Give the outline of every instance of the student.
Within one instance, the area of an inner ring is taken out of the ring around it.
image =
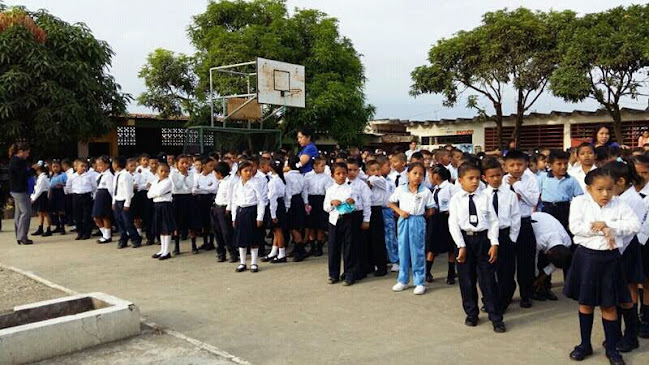
[[[451,175],[451,179],[454,183],[458,178],[458,169],[464,161],[464,153],[460,150],[454,147],[451,151],[450,160],[450,164],[445,167],[450,171]]]
[[[196,217],[198,221],[197,224],[202,229],[203,243],[197,250],[215,250],[214,242],[214,238],[211,221],[211,210],[218,188],[218,181],[214,173],[214,161],[210,158],[204,158],[201,162],[201,171],[195,171],[192,193],[196,198],[197,206],[197,213]],[[199,251],[194,252],[198,253]]]
[[[502,313],[500,309],[496,279],[496,262],[498,254],[499,236],[499,219],[495,212],[490,196],[486,192],[476,193],[480,179],[480,168],[473,163],[464,163],[458,170],[458,176],[462,189],[452,197],[449,206],[449,229],[457,248],[458,273],[460,282],[460,287],[464,310],[466,314],[465,325],[473,327],[477,325],[479,312],[477,300],[476,281],[478,281],[494,332],[501,333],[506,331]]]
[[[520,232],[521,223],[520,212],[520,206],[516,194],[506,187],[503,183],[503,172],[502,165],[495,158],[488,158],[483,161],[482,167],[483,173],[482,179],[488,183],[485,193],[491,198],[491,203],[498,220],[499,232],[498,263],[496,269],[496,273],[499,301],[501,313],[503,313],[508,307],[516,289],[515,276],[516,261],[515,256],[515,248],[514,244],[517,240]]]
[[[39,221],[39,228],[31,234],[35,236],[40,235],[47,237],[52,235],[51,226],[51,218],[49,214],[49,203],[48,194],[50,187],[50,183],[47,166],[42,162],[33,166],[33,167],[37,174],[37,178],[34,190],[30,197],[31,203],[34,207],[34,210],[38,213]],[[43,227],[44,223],[47,223],[47,229],[43,232]]]
[[[635,187],[636,190],[642,199],[645,206],[649,209],[649,157],[645,156],[633,156],[634,166],[638,175],[642,178],[642,182],[638,182]],[[647,231],[649,220],[645,219],[642,230],[637,235],[641,248],[643,263],[644,278],[643,288],[649,288],[649,245],[646,244],[649,239],[649,231]],[[644,338],[649,338],[649,290],[642,290],[643,295],[640,310],[640,320],[638,336]]]
[[[147,199],[145,191],[141,189],[147,184],[143,181],[143,177],[137,170],[138,162],[138,158],[129,158],[127,161],[126,169],[133,181],[133,197],[131,201],[130,213],[132,217],[136,231],[141,238],[143,234],[142,226],[143,228],[144,204]]]
[[[619,248],[622,247],[622,237],[637,233],[640,229],[640,223],[636,216],[626,203],[613,196],[615,182],[609,171],[602,169],[596,169],[586,174],[587,194],[576,197],[571,204],[569,222],[570,230],[574,236],[573,240],[577,247],[574,254],[563,291],[566,296],[579,302],[579,315],[581,342],[570,354],[571,359],[580,361],[592,354],[591,335],[594,316],[594,307],[600,306],[605,337],[606,356],[612,364],[625,364],[616,347],[621,336],[618,320],[617,306],[623,303],[629,303],[631,299],[625,280]]]
[[[177,229],[175,218],[175,213],[173,208],[172,183],[169,178],[170,170],[168,166],[163,161],[158,167],[157,172],[158,180],[151,185],[147,193],[147,197],[153,200],[153,218],[151,222],[152,235],[160,237],[161,246],[160,251],[152,256],[153,259],[166,260],[171,258],[170,244],[172,236]]]
[[[568,230],[568,219],[570,202],[574,197],[584,194],[578,182],[567,173],[567,168],[569,157],[569,153],[558,150],[552,150],[548,159],[550,165],[550,169],[545,176],[540,177],[538,180],[539,189],[543,206],[543,212],[549,213],[558,220]]]
[[[102,244],[107,243],[112,241],[112,224],[111,220],[112,214],[112,203],[114,191],[113,183],[114,181],[114,176],[111,170],[111,163],[109,157],[104,155],[97,158],[96,165],[96,169],[99,174],[97,178],[97,190],[95,196],[92,212],[92,217],[96,225],[99,229],[102,235],[96,242]]]
[[[385,235],[385,241],[388,258],[391,263],[391,272],[398,272],[399,270],[398,241],[396,235],[396,224],[394,211],[388,206],[388,202],[386,201],[382,210]],[[381,165],[381,174],[387,181],[388,194],[391,195],[395,188],[388,177],[391,171],[390,159],[385,156],[377,156],[376,161]]]
[[[92,231],[91,223],[92,195],[97,188],[96,181],[86,170],[88,166],[87,160],[78,160],[76,163],[76,172],[73,178],[69,179],[71,182],[71,192],[73,195],[73,211],[76,219],[74,219],[77,233],[75,240],[85,240],[90,239],[91,229]]]
[[[194,178],[193,174],[188,171],[190,161],[190,157],[186,155],[180,155],[176,162],[176,170],[170,169],[170,177],[172,184],[173,203],[175,214],[176,223],[178,227],[178,233],[174,237],[174,255],[180,255],[180,239],[184,232],[188,232],[191,238],[191,244],[192,252],[197,252],[195,231],[198,227],[195,217],[195,199],[191,194]]]
[[[418,295],[423,295],[427,289],[424,285],[425,277],[425,265],[424,261],[425,245],[425,233],[426,217],[432,215],[434,206],[433,195],[422,183],[425,176],[426,170],[421,163],[413,163],[408,166],[408,185],[398,186],[389,198],[389,206],[399,215],[398,226],[399,257],[400,269],[397,282],[391,289],[397,292],[408,289],[410,265],[412,265],[413,280],[415,287],[413,294]]]
[[[546,175],[547,171],[546,169],[547,165],[547,156],[540,154],[534,153],[530,158],[529,169],[537,176],[537,180]]]
[[[266,256],[261,260],[264,262],[270,262],[275,264],[280,263],[287,263],[285,244],[285,237],[284,232],[287,232],[286,211],[284,200],[286,192],[285,182],[283,174],[283,162],[278,160],[268,165],[269,169],[270,179],[268,185],[268,189],[269,209],[267,213],[270,215],[271,224],[270,225],[273,235],[273,244],[270,254]]]
[[[576,180],[584,192],[586,188],[585,178],[586,174],[596,168],[595,163],[595,151],[593,147],[590,143],[583,143],[577,147],[576,151],[578,162],[574,168],[568,171]]]
[[[374,272],[374,268],[369,263],[371,244],[367,234],[369,230],[371,217],[371,191],[367,184],[359,177],[360,169],[360,161],[354,157],[350,157],[347,161],[348,174],[347,179],[355,193],[356,197],[354,205],[355,211],[352,215],[355,220],[354,226],[361,229],[359,233],[359,244],[355,247],[357,248],[355,266],[355,276],[352,282],[363,279],[370,272]]]
[[[287,207],[287,225],[293,239],[295,245],[294,262],[301,262],[307,257],[307,253],[305,249],[302,233],[306,215],[305,206],[309,201],[305,202],[302,196],[302,192],[304,188],[304,178],[297,166],[299,159],[297,156],[293,156],[289,161],[290,170],[284,175],[286,183],[286,189],[285,203]]]
[[[375,276],[379,277],[387,275],[387,256],[385,240],[385,233],[383,215],[383,207],[388,204],[388,199],[391,194],[387,181],[381,174],[379,161],[374,160],[367,163],[368,177],[367,182],[371,189],[371,210],[369,234],[370,250],[369,264]]]
[[[312,255],[318,257],[323,255],[323,250],[328,218],[326,212],[322,209],[327,188],[333,184],[332,178],[325,173],[326,158],[321,155],[315,158],[313,166],[313,170],[305,175],[305,183],[303,191],[303,198],[306,196],[308,214],[306,218],[306,235],[308,240],[307,245],[311,246],[311,251]]]
[[[73,209],[74,206],[73,201],[73,194],[71,191],[71,180],[76,174],[75,168],[73,166],[73,162],[67,159],[62,159],[61,166],[66,176],[66,183],[63,188],[64,188],[65,200],[65,223],[70,226],[74,226],[74,219],[75,217]]]
[[[214,228],[215,236],[217,244],[217,254],[218,262],[226,262],[226,248],[230,255],[230,263],[238,262],[238,254],[232,239],[233,235],[232,225],[231,206],[232,190],[237,180],[234,176],[230,175],[231,166],[226,162],[221,161],[217,163],[215,170],[216,177],[219,182],[217,192],[212,210],[212,224]]]
[[[251,272],[255,273],[259,270],[257,261],[258,259],[259,247],[263,240],[261,228],[263,227],[265,208],[265,200],[257,184],[251,182],[253,175],[253,167],[251,163],[246,160],[237,165],[241,180],[236,185],[234,189],[232,203],[232,220],[235,231],[234,235],[234,239],[239,250],[240,261],[240,265],[236,268],[236,272],[242,272],[247,270],[246,259],[247,248],[251,250],[251,264],[250,268]]]
[[[157,171],[157,158],[154,164],[156,165],[156,169],[152,170],[149,166],[151,158],[148,154],[142,154],[138,160],[139,164],[136,169],[136,173],[141,177],[135,194],[139,203],[138,207],[141,221],[141,230],[140,234],[144,233],[147,239],[146,245],[152,245],[154,242],[154,236],[153,236],[150,228],[152,215],[153,203],[152,199],[149,199],[147,195],[148,191],[153,183],[157,181],[155,174]]]
[[[52,219],[56,225],[56,229],[53,230],[52,233],[59,233],[64,236],[65,232],[65,223],[66,197],[64,191],[67,181],[67,174],[62,171],[61,163],[57,160],[53,160],[51,164],[52,174],[50,181],[50,189],[49,193],[50,199],[50,211]]]
[[[427,219],[426,240],[426,281],[430,283],[434,280],[431,271],[435,259],[439,254],[447,253],[448,257],[448,268],[446,281],[447,285],[454,285],[456,276],[455,265],[455,245],[448,229],[449,203],[454,191],[453,186],[450,181],[451,177],[450,171],[442,164],[437,164],[430,172],[429,177],[431,181],[431,185],[436,186],[433,190],[434,214]]]
[[[408,175],[406,167],[407,167],[407,159],[404,153],[397,153],[390,158],[390,162],[392,170],[388,176],[386,180],[390,181],[395,188],[407,184]]]
[[[559,299],[551,292],[551,276],[555,269],[559,268],[563,269],[564,279],[567,277],[567,273],[572,255],[571,249],[572,239],[563,226],[559,221],[548,213],[538,212],[532,213],[532,223],[537,249],[538,262],[536,266],[538,271],[538,274],[533,285],[534,291],[533,295],[535,300],[548,300],[555,301]]]
[[[510,150],[505,157],[505,168],[508,173],[503,179],[503,183],[507,189],[511,190],[517,194],[521,216],[521,229],[515,245],[516,269],[517,281],[521,298],[520,306],[523,308],[529,308],[533,305],[531,299],[532,293],[532,284],[534,280],[534,266],[536,250],[536,244],[534,240],[534,235],[531,224],[531,215],[539,200],[540,195],[537,181],[535,175],[528,169],[527,156],[525,153],[515,150]],[[507,302],[512,302],[509,297]]]
[[[344,271],[346,274],[343,284],[347,286],[354,284],[356,254],[357,250],[355,246],[358,244],[358,227],[354,225],[357,220],[353,217],[355,210],[354,205],[357,199],[356,194],[349,183],[347,183],[347,165],[344,163],[335,163],[332,168],[332,172],[334,180],[334,184],[327,189],[323,205],[323,209],[329,213],[328,254],[328,262],[329,284],[334,284],[340,281],[340,261],[342,256],[344,263]]]
[[[633,233],[622,237],[622,246],[620,250],[625,277],[630,293],[632,301],[619,304],[620,309],[625,325],[624,337],[617,345],[617,350],[621,352],[628,352],[639,347],[637,336],[637,306],[639,285],[644,283],[644,278],[642,251],[637,234]],[[620,159],[610,162],[603,166],[604,170],[608,171],[614,180],[614,194],[629,206],[641,224],[641,229],[646,233],[645,224],[648,209],[634,186],[644,180],[637,173],[631,159]]]
[[[269,209],[268,190],[268,184],[269,178],[266,174],[262,172],[260,168],[261,160],[258,155],[254,155],[247,159],[252,165],[252,183],[256,184],[261,192],[263,201],[267,211]],[[259,256],[263,258],[266,254],[265,247],[266,244],[265,239],[265,229],[263,225],[259,232],[261,239],[259,250]],[[270,221],[268,221],[267,224],[270,225]]]
[[[133,178],[126,168],[127,160],[123,157],[117,157],[113,159],[112,165],[115,172],[113,184],[113,188],[112,207],[116,223],[121,233],[117,248],[120,249],[127,247],[127,243],[130,238],[133,248],[137,248],[141,246],[141,237],[138,233],[135,227],[132,214],[130,210],[132,201],[134,194],[134,183]]]

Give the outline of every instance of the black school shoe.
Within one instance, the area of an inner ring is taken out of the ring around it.
[[[170,259],[172,257],[171,254],[172,253],[166,253],[168,254],[159,257],[159,260],[162,260],[160,261]]]
[[[532,294],[532,299],[538,301],[546,301],[547,297],[546,299],[545,293],[537,291],[534,291]],[[522,303],[521,301],[521,305],[522,307]]]
[[[493,328],[494,332],[498,333],[502,333],[506,332],[506,328],[503,322],[502,321],[500,322],[494,322],[493,324]]]
[[[616,348],[619,352],[626,353],[630,352],[635,349],[639,348],[639,342],[636,336],[629,338],[623,337],[617,344]]]
[[[103,237],[96,241],[99,244],[103,244],[112,242],[112,238],[107,239]]]
[[[546,299],[550,301],[558,301],[558,297],[550,290],[548,289],[544,294]]]
[[[339,280],[338,279],[332,278],[331,277],[328,279],[328,283],[331,284],[335,284],[339,282]]]
[[[223,255],[217,255],[217,262],[224,262],[226,261],[226,257],[225,254],[221,254]]]
[[[52,232],[50,228],[48,227],[46,231],[44,233],[43,231],[42,237],[47,237],[52,236]]]
[[[625,362],[622,357],[619,353],[615,353],[617,354],[608,354],[606,355],[611,365],[625,365]]]
[[[455,283],[455,277],[454,275],[452,276],[448,276],[446,280],[446,284],[449,285],[454,285]]]
[[[382,269],[384,270],[378,270],[374,271],[374,276],[377,277],[382,277],[387,275],[387,268]]]
[[[270,263],[273,264],[283,263],[287,263],[287,257],[285,256],[286,257],[278,258],[276,257],[271,260]]]
[[[140,241],[132,242],[132,246],[130,247],[134,248],[138,248],[142,246],[141,239]]]
[[[425,282],[426,281],[427,283],[431,283],[435,280],[434,279],[432,274],[426,274]]]
[[[161,255],[157,253],[155,254],[154,255],[153,253],[152,258],[157,259],[161,257],[163,255]]]
[[[639,322],[638,327],[638,337],[643,338],[649,338],[649,323],[645,322]]]
[[[117,246],[118,249],[122,249],[127,247],[127,243],[122,241],[120,241]]]
[[[246,270],[247,270],[247,266],[245,264],[241,264],[234,270],[237,272],[242,272]]]
[[[531,308],[532,306],[532,301],[529,299],[522,299],[520,303],[520,307],[523,308]]]
[[[593,351],[592,346],[586,347],[581,346],[583,345],[577,345],[569,355],[569,357],[573,360],[577,361],[581,361],[585,359],[587,357],[593,354]]]
[[[467,316],[465,320],[465,325],[471,327],[473,327],[477,326],[478,322],[478,317]]]

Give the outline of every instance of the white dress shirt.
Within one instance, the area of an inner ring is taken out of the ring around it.
[[[113,183],[114,181],[114,176],[112,172],[108,169],[104,171],[97,177],[97,190],[101,189],[105,189],[108,190],[111,195],[111,197],[114,193]]]
[[[213,173],[210,173],[206,175],[202,173],[195,175],[192,191],[193,195],[203,195],[216,194],[218,189],[218,185],[219,183]]]
[[[257,206],[257,221],[264,221],[265,208],[264,197],[258,185],[253,183],[251,178],[245,185],[241,180],[237,182],[233,192],[232,205],[232,219],[235,223],[238,208],[244,208],[253,206]]]
[[[416,193],[411,192],[408,185],[401,186],[396,189],[388,199],[390,203],[398,204],[400,209],[408,213],[413,216],[421,216],[425,214],[427,209],[433,209],[435,205],[431,191],[422,184],[420,184]]]
[[[484,192],[478,193],[472,193],[478,220],[477,226],[473,226],[470,222],[469,205],[469,193],[463,189],[454,195],[451,199],[449,207],[449,231],[457,247],[461,248],[466,246],[462,233],[462,231],[469,232],[481,232],[487,230],[487,235],[491,245],[498,245],[499,231],[499,221],[493,207],[491,197]]]
[[[542,212],[534,212],[531,216],[532,222],[532,226],[536,241],[536,247],[537,253],[536,258],[538,258],[538,252],[546,253],[553,247],[561,245],[570,248],[572,240],[561,223],[550,214]],[[543,270],[546,275],[552,274],[556,269],[554,265],[550,263]]]
[[[305,176],[304,181],[303,198],[305,195],[308,202],[308,195],[320,195],[324,196],[326,193],[326,189],[334,183],[332,178],[324,173],[308,173]]]
[[[153,200],[154,203],[163,202],[173,202],[172,191],[172,184],[171,179],[167,178],[166,179],[158,181],[153,182],[149,189],[147,193],[147,197]]]
[[[130,173],[131,176],[133,181],[133,186],[134,192],[137,191],[144,190],[140,188],[146,185],[146,184],[143,177],[140,173],[136,172]]]
[[[232,176],[228,175],[220,180],[217,189],[217,193],[215,197],[215,204],[218,206],[226,206],[226,210],[230,210],[231,202],[231,198],[233,191],[232,191],[234,186]]]
[[[151,185],[158,180],[154,173],[152,173],[148,167],[146,168],[142,167],[138,167],[136,171],[140,176],[140,183],[138,186],[138,191],[144,191],[149,190],[150,186]]]
[[[323,210],[329,213],[329,221],[332,225],[336,225],[340,215],[338,211],[335,206],[331,205],[332,200],[338,200],[344,203],[348,198],[352,198],[354,201],[358,201],[358,196],[349,183],[339,184],[335,183],[326,190],[325,198],[323,204]]]
[[[458,177],[458,168],[454,167],[452,164],[448,164],[450,165],[445,166],[449,171],[451,175],[451,179],[453,182],[457,181]]]
[[[124,169],[115,174],[114,178],[113,187],[113,191],[114,193],[112,203],[114,204],[118,201],[124,201],[124,207],[130,207],[131,203],[134,193],[134,185],[133,176],[127,171]]]
[[[72,179],[71,186],[71,194],[80,194],[93,193],[96,189],[96,179],[91,175],[87,172],[81,174],[75,173]],[[70,180],[67,181],[70,182]]]
[[[641,225],[640,231],[636,233],[639,235],[638,239],[640,242],[640,236],[641,236],[646,235],[647,231],[646,225],[645,223],[648,210],[639,194],[635,189],[636,188],[631,187],[624,192],[620,195],[620,199],[628,205],[634,213],[638,219]],[[623,245],[620,249],[620,252],[623,253],[636,235],[637,234],[631,234],[623,237]],[[646,239],[642,244],[646,243]]]
[[[171,171],[170,176],[172,183],[173,190],[172,191],[173,194],[191,194],[193,185],[193,174],[188,171],[186,176],[182,174],[177,170]]]
[[[618,197],[614,197],[606,206],[602,207],[593,199],[589,192],[585,194],[574,198],[570,205],[569,228],[574,236],[574,243],[593,250],[610,250],[609,246],[603,232],[593,232],[591,228],[592,223],[598,221],[602,221],[611,229],[615,239],[616,248],[621,248],[623,245],[623,237],[628,235],[637,234],[640,229],[640,223],[637,217],[628,205]]]
[[[271,216],[272,220],[277,218],[276,214],[278,206],[277,200],[281,198],[284,199],[286,192],[285,193],[286,188],[285,184],[277,174],[272,175],[268,184],[268,196]]]
[[[450,201],[455,192],[454,185],[448,181],[444,181],[439,185],[434,187],[432,193],[433,197],[434,207],[437,212],[449,212],[449,207]],[[435,195],[437,191],[437,201],[435,201]]]
[[[302,193],[305,185],[305,180],[303,175],[297,170],[291,170],[284,175],[286,183],[285,194],[285,199],[286,209],[288,210],[291,206],[292,201],[291,200],[292,196],[299,194],[302,195],[303,200],[304,204],[308,204],[308,199],[305,201]]]
[[[397,176],[400,176],[399,181],[399,186],[408,184],[408,177],[407,168],[404,168],[404,170],[400,172],[398,172],[395,170],[391,170],[387,177],[387,180],[392,183],[393,191],[397,186],[396,184]]]
[[[485,189],[486,194],[491,197],[493,207],[494,191],[495,190],[499,191],[496,195],[498,199],[498,213],[497,213],[499,224],[499,229],[510,228],[510,240],[515,243],[516,242],[520,231],[521,223],[520,207],[517,195],[503,184],[502,184],[496,189],[490,186]]]
[[[258,186],[258,188],[261,192],[264,205],[268,205],[269,204],[268,197],[268,185],[269,177],[261,171],[257,170],[257,172],[255,176],[251,179],[252,182]]]
[[[48,194],[46,193],[49,191],[50,185],[50,181],[46,173],[40,173],[37,179],[35,184],[33,193],[32,193],[30,198],[32,202],[34,202],[44,193]]]
[[[70,168],[64,173],[67,175],[67,179],[66,184],[64,187],[64,194],[69,195],[67,194],[72,194],[71,187],[72,187],[71,180],[74,179],[75,175],[77,175],[72,168]]]
[[[583,192],[586,192],[586,188],[585,177],[587,173],[583,171],[582,165],[581,164],[577,164],[576,166],[571,169],[568,170],[568,174],[577,180],[577,181],[582,189]],[[597,168],[594,164],[589,171],[591,171]]]
[[[537,205],[539,201],[540,193],[536,176],[530,169],[526,169],[521,178],[521,180],[515,182],[513,185],[514,192],[519,196],[520,212],[522,218],[530,217],[534,209]],[[503,183],[509,190],[510,186],[507,179],[512,175],[508,174],[503,177]]]
[[[369,223],[371,218],[371,203],[372,194],[371,190],[367,184],[359,178],[352,180],[347,179],[352,188],[355,192],[358,198],[355,202],[356,211],[363,211],[363,223]]]
[[[371,205],[376,206],[387,207],[388,201],[391,194],[391,190],[388,185],[390,184],[384,177],[380,176],[369,176],[367,181],[371,187]]]

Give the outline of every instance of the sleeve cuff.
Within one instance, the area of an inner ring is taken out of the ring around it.
[[[495,240],[493,239],[490,240],[491,246],[499,246],[499,242],[496,238]]]

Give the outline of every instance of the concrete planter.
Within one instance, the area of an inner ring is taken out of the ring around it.
[[[0,313],[0,364],[21,364],[37,361],[137,335],[140,333],[140,311],[133,303],[102,293],[90,293],[77,295],[15,307],[12,312]]]

